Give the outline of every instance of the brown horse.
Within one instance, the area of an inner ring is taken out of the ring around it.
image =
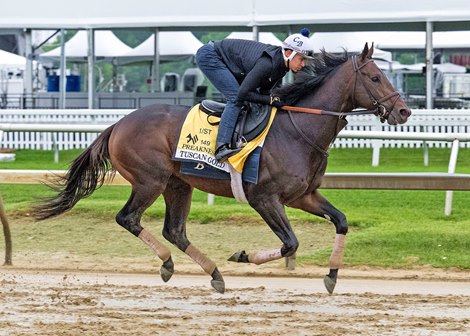
[[[411,112],[382,72],[372,60],[373,48],[366,45],[360,55],[348,56],[346,52],[341,56],[334,56],[323,51],[310,67],[312,73],[299,76],[295,82],[280,88],[276,92],[286,104],[301,107],[313,107],[327,111],[340,111],[335,115],[318,116],[305,113],[278,112],[267,137],[262,152],[258,184],[243,183],[243,188],[248,202],[261,216],[282,242],[282,247],[247,254],[243,251],[235,253],[229,260],[259,264],[291,255],[296,252],[299,244],[287,217],[283,206],[297,208],[329,220],[336,226],[336,236],[330,260],[330,270],[324,281],[329,293],[333,291],[343,254],[345,237],[349,227],[345,216],[317,192],[326,168],[327,151],[338,133],[346,125],[345,114],[359,107],[376,111],[384,121],[394,125],[406,122]],[[58,215],[70,209],[81,199],[88,196],[104,183],[106,173],[110,170],[118,171],[132,186],[131,196],[116,218],[117,223],[146,243],[163,262],[160,273],[163,280],[168,281],[175,270],[169,249],[141,226],[141,215],[162,193],[166,204],[163,237],[186,253],[212,277],[211,284],[218,292],[224,292],[225,286],[223,278],[214,262],[196,248],[186,237],[186,221],[190,208],[193,187],[220,196],[233,197],[230,181],[209,179],[180,174],[180,163],[172,159],[180,129],[189,108],[185,106],[165,105],[152,105],[133,112],[105,130],[92,145],[73,161],[65,177],[54,186],[57,193],[36,208],[36,218],[43,219]]]

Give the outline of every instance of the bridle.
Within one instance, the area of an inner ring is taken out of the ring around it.
[[[377,100],[369,88],[366,84],[360,70],[373,61],[372,59],[369,59],[359,67],[357,59],[357,55],[352,55],[352,62],[355,75],[352,98],[353,108],[354,110],[356,105],[355,95],[357,84],[357,79],[359,78],[362,84],[373,104],[376,108],[372,110],[361,109],[346,113],[349,115],[358,115],[373,114],[380,117],[381,122],[385,122],[393,109],[400,96],[399,92],[395,91]],[[309,113],[316,114],[337,116],[343,119],[347,114],[344,112],[328,111],[303,107],[289,106],[282,106],[281,109],[288,111]],[[389,110],[383,103],[393,98],[396,97],[393,101],[391,108]]]
[[[400,96],[399,92],[395,91],[377,100],[367,85],[362,75],[364,74],[360,70],[373,61],[371,57],[359,67],[357,59],[357,55],[352,55],[352,60],[355,76],[352,97],[353,109],[355,109],[356,104],[355,97],[357,82],[357,78],[359,77],[362,84],[373,104],[376,108],[373,110],[368,110],[364,109],[356,110],[347,113],[347,115],[358,115],[373,114],[380,117],[381,122],[385,122],[393,109]],[[287,111],[292,124],[297,131],[304,139],[308,143],[318,151],[323,154],[324,158],[328,156],[328,151],[317,145],[315,140],[309,139],[297,124],[292,116],[291,111],[296,112],[302,112],[314,114],[337,116],[341,119],[346,117],[346,113],[344,112],[329,111],[295,106],[282,106],[281,109]],[[390,111],[383,103],[393,98],[396,97],[393,101]],[[331,143],[335,140],[333,139]]]
[[[355,97],[356,86],[358,77],[360,79],[363,86],[372,102],[373,105],[376,106],[376,113],[374,113],[380,117],[381,122],[383,122],[387,119],[394,107],[400,96],[399,92],[395,91],[389,94],[384,97],[377,99],[375,97],[372,93],[369,88],[366,84],[360,70],[373,61],[370,57],[366,62],[359,66],[357,60],[357,55],[352,55],[352,62],[354,69],[355,73],[355,77],[353,91],[352,100],[353,104],[353,108],[356,106]],[[383,103],[386,101],[393,98],[393,97],[397,97],[393,101],[391,108],[389,110]]]

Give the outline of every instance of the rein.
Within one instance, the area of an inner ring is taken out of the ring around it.
[[[377,108],[373,110],[358,110],[346,113],[345,112],[341,112],[329,111],[317,109],[301,107],[293,106],[286,105],[281,107],[282,110],[297,112],[307,113],[319,115],[326,115],[337,116],[341,118],[345,117],[348,115],[364,115],[371,114],[378,115],[379,113],[379,109]]]

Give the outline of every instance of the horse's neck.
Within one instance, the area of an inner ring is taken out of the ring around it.
[[[323,85],[317,89],[316,93],[299,100],[296,105],[304,107],[319,109],[327,111],[344,112],[350,112],[353,107],[350,92],[352,92],[352,76],[345,76],[335,72],[332,77],[325,81]],[[320,117],[305,115],[298,116],[301,125],[308,125],[308,127],[301,127],[310,138],[315,139],[320,146],[326,149],[345,125],[345,121],[337,119],[339,117],[324,116]]]
[[[353,108],[353,104],[351,94],[353,87],[354,73],[346,70],[347,75],[343,75],[345,70],[339,70],[332,74],[330,78],[325,79],[322,85],[318,87],[315,93],[305,97],[298,101],[298,105],[308,107],[330,111],[343,112],[350,112]]]

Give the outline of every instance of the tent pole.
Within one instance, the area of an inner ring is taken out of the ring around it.
[[[66,66],[65,45],[65,30],[61,29],[60,33],[61,39],[61,44],[60,49],[61,47],[60,58],[60,71],[59,104],[59,108],[64,109],[65,109],[66,105],[65,99],[66,100],[65,94],[66,90]]]
[[[286,74],[288,75],[284,77],[283,82],[284,83],[292,83],[294,79],[294,76],[292,72],[290,71]],[[289,24],[287,31],[288,36],[292,35],[292,31],[293,31],[291,26]]]
[[[161,90],[160,87],[160,63],[159,42],[159,28],[155,28],[154,39],[154,56],[152,72],[151,91],[152,92],[158,92]]]
[[[95,44],[94,29],[87,29],[88,45],[87,55],[88,61],[88,108],[92,110],[95,106],[95,67],[94,69],[95,63]]]
[[[259,27],[256,25],[254,25],[252,29],[253,35],[253,40],[255,41],[259,41]]]
[[[432,40],[433,26],[433,22],[426,21],[426,26],[426,109],[433,109],[433,45]]]
[[[24,80],[24,92],[26,95],[26,101],[32,96],[33,90],[33,60],[32,37],[32,33],[31,29],[25,29],[25,48],[26,64]]]

